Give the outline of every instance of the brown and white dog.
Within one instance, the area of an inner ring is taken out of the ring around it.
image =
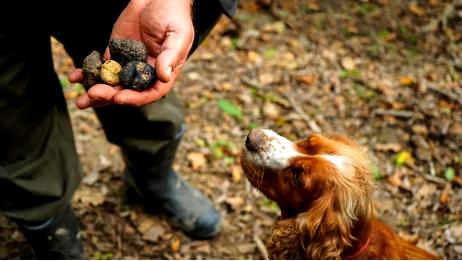
[[[241,161],[242,168],[250,182],[266,196],[276,202],[280,206],[282,219],[276,223],[272,230],[272,236],[267,246],[270,259],[440,259],[400,237],[373,215],[373,201],[372,197],[374,186],[369,170],[369,159],[357,144],[344,137],[327,137],[320,134],[312,134],[307,139],[296,142],[292,142],[270,130],[254,129],[247,135]]]

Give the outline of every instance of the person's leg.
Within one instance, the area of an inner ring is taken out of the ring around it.
[[[75,149],[73,136],[66,105],[62,95],[60,83],[54,72],[50,47],[50,37],[48,32],[36,30],[26,34],[20,29],[16,34],[0,29],[0,198],[0,213],[18,223],[33,248],[37,258],[53,259],[83,258],[83,246],[78,236],[78,223],[74,220],[67,218],[65,223],[61,217],[74,216],[70,207],[70,200],[81,179],[79,162]],[[66,228],[70,232],[65,235],[54,234],[60,228]]]
[[[95,110],[103,126],[109,141],[120,146],[127,166],[126,177],[128,183],[138,191],[150,207],[159,209],[166,213],[172,222],[190,236],[201,238],[211,237],[218,232],[219,224],[219,215],[209,200],[187,184],[173,171],[172,166],[176,151],[184,131],[183,119],[184,115],[182,106],[172,90],[167,97],[157,102],[138,108],[122,106],[108,106],[97,108]],[[99,26],[94,28],[81,26],[75,35],[85,35],[85,38],[71,38],[66,34],[56,33],[58,40],[63,42],[68,52],[72,56],[77,67],[80,67],[83,60],[92,50],[103,51],[108,42],[110,30],[103,29]],[[194,0],[194,14],[193,12],[196,35],[191,54],[211,30],[221,16],[221,8],[218,1]]]

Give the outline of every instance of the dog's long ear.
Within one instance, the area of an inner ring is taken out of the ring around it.
[[[335,193],[330,192],[324,195],[315,201],[310,210],[297,216],[297,222],[301,244],[303,248],[306,258],[315,259],[340,259],[342,253],[351,243],[354,239],[352,233],[352,229],[354,221],[352,217],[348,215],[345,210],[341,208],[341,203]]]

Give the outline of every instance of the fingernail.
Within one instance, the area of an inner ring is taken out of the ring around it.
[[[170,76],[172,72],[172,66],[169,66],[167,69],[167,74]]]

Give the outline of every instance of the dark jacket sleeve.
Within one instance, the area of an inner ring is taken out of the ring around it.
[[[239,1],[240,0],[219,0],[223,9],[223,11],[225,14],[227,16],[231,18],[235,14]]]

